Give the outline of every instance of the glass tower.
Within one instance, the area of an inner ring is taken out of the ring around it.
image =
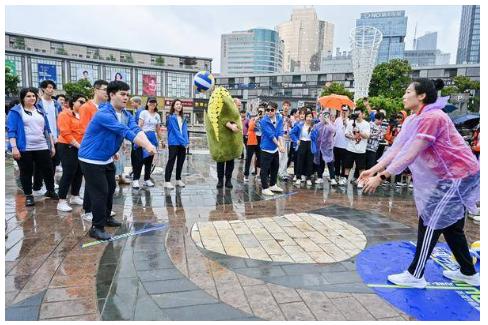
[[[472,63],[480,63],[480,5],[469,5],[467,6],[463,6],[462,11],[460,29],[456,62],[457,64]]]

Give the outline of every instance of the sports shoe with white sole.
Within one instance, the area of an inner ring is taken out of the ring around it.
[[[132,183],[132,188],[135,189],[139,189],[140,187],[139,180],[133,180]]]
[[[458,269],[453,271],[451,270],[444,270],[443,272],[443,276],[452,280],[457,281],[461,281],[474,286],[480,286],[480,277],[479,273],[477,273],[473,275],[465,275],[460,272],[460,269]]]
[[[44,189],[44,192],[41,188],[41,190],[34,191],[32,192],[33,196],[37,197],[42,196],[44,195],[45,191]]]
[[[243,181],[245,182],[243,183],[248,183],[249,181],[248,177],[244,177]]]
[[[346,186],[347,184],[347,179],[345,177],[341,177],[339,180],[338,185],[341,186]]]
[[[184,182],[180,180],[177,180],[175,184],[177,185],[175,186],[184,187],[186,186]]]
[[[172,182],[165,182],[164,184],[164,188],[169,189],[174,189],[174,186],[170,183]]]
[[[57,205],[57,210],[65,212],[69,212],[73,210],[72,209],[68,204],[66,200],[59,200],[58,204]]]
[[[330,185],[332,186],[336,186],[337,185],[337,181],[335,179],[331,179],[330,181]]]
[[[87,221],[92,221],[93,217],[92,213],[90,212],[86,213],[85,213],[81,215],[82,218]]]
[[[71,204],[78,205],[83,205],[83,199],[79,196],[71,196],[69,203]]]
[[[427,283],[424,277],[420,278],[420,279],[415,277],[407,270],[399,274],[388,275],[388,281],[400,286],[411,287],[415,288],[424,289],[427,285]]]
[[[307,180],[306,183],[307,186],[311,186],[312,184],[311,180]]]
[[[111,217],[115,216],[116,214],[117,213],[112,210],[110,214]]]
[[[269,189],[271,188],[267,188],[267,189],[262,190],[262,194],[265,195],[269,196],[273,196],[275,194]]]
[[[145,180],[147,181],[144,181],[143,185],[146,187],[154,187],[154,183],[150,180]]]
[[[269,191],[270,190],[273,192],[283,192],[283,189],[277,186],[277,185],[273,185],[275,186],[269,187]]]
[[[300,188],[301,184],[301,181],[298,179],[296,180],[294,185],[299,186]]]
[[[323,184],[324,182],[325,181],[321,178],[319,178],[315,180],[315,184]]]

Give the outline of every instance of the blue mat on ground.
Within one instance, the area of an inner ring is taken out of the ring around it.
[[[425,277],[429,284],[426,289],[407,288],[394,285],[387,280],[388,275],[402,272],[407,269],[413,258],[415,251],[415,243],[404,241],[399,242],[389,242],[369,247],[358,255],[356,261],[357,270],[364,282],[380,296],[394,306],[418,320],[457,321],[480,321],[480,288],[463,283],[453,281],[444,277],[441,272],[445,269],[457,269],[459,266],[451,256],[451,251],[445,243],[438,243],[426,264]],[[478,273],[480,269],[480,263],[478,259],[475,266]]]

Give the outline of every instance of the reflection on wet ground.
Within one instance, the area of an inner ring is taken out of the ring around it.
[[[152,175],[157,187],[133,191],[129,184],[120,186],[115,193],[114,204],[117,219],[124,222],[123,227],[110,230],[122,234],[155,224],[167,224],[166,228],[86,248],[80,245],[93,241],[86,235],[91,224],[80,217],[80,207],[75,207],[71,213],[58,213],[55,201],[40,198],[32,208],[25,208],[23,196],[17,191],[12,162],[6,161],[6,221],[5,284],[6,316],[8,320],[54,319],[59,320],[345,320],[403,320],[409,318],[364,287],[355,271],[354,256],[348,256],[329,263],[299,263],[302,252],[316,256],[313,244],[321,239],[298,220],[310,213],[344,222],[364,233],[368,245],[389,240],[415,239],[417,220],[415,207],[410,189],[383,187],[374,195],[364,195],[349,184],[348,189],[331,188],[327,185],[298,188],[284,182],[285,194],[272,198],[261,197],[260,185],[252,175],[249,183],[242,183],[243,160],[236,160],[232,190],[216,190],[216,166],[206,154],[193,153],[183,168],[185,188],[166,191],[162,189],[162,174]],[[290,229],[281,224],[284,233],[299,240],[287,247],[288,260],[272,260],[273,241],[284,240],[273,236],[282,233],[264,220],[292,215],[297,227],[308,237],[287,233]],[[191,229],[196,224],[211,224],[215,232],[205,233],[205,240],[211,246],[221,242],[224,251],[216,251],[196,244]],[[479,240],[479,226],[468,220],[466,228],[469,241]],[[232,253],[236,237],[246,251],[246,256]],[[252,258],[256,242],[269,259]],[[244,222],[249,226],[252,238],[238,227],[225,228]],[[307,239],[316,238],[312,244]]]

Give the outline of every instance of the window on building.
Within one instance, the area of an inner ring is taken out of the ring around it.
[[[69,72],[70,70],[69,78],[70,82],[75,82],[81,79],[87,79],[92,85],[95,80],[100,79],[99,70],[99,66],[94,64],[90,64],[74,62],[69,62]]]
[[[175,98],[191,98],[190,85],[190,81],[191,75],[186,73],[167,72],[167,96]]]
[[[21,56],[11,55],[7,55],[6,53],[5,58],[6,62],[6,66],[11,66],[16,71],[12,71],[19,77],[19,80],[18,87],[22,87],[23,79],[23,73],[22,58]]]
[[[57,60],[51,60],[40,58],[32,57],[30,61],[31,61],[31,78],[33,86],[37,86],[42,80],[49,79],[53,80],[57,84],[57,89],[61,90],[63,89],[62,68],[62,62]],[[43,71],[39,71],[39,68],[43,69]]]

